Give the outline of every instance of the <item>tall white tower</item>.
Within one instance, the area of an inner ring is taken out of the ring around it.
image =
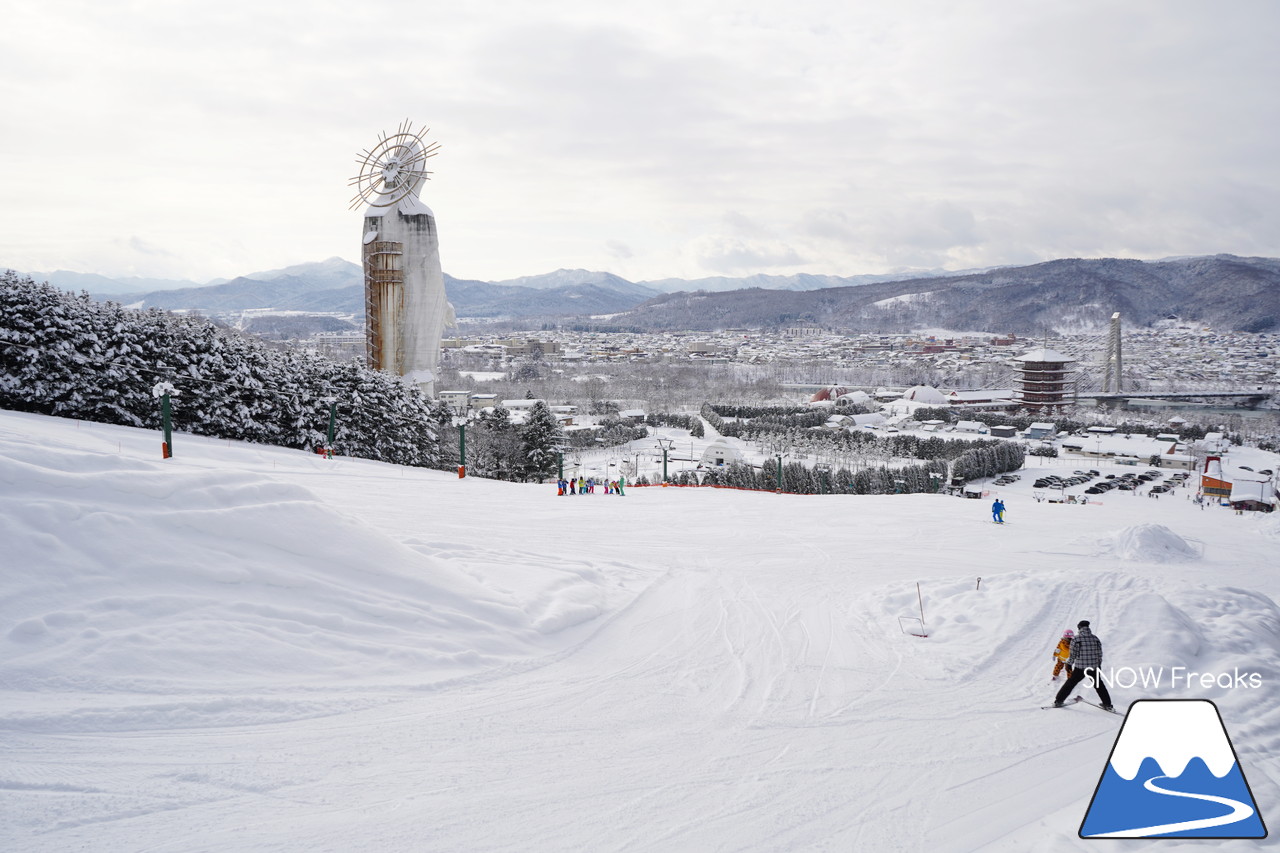
[[[403,376],[405,380],[433,396],[443,327],[453,322],[452,310],[446,299],[435,218],[431,210],[419,198],[421,187],[431,174],[423,168],[426,160],[438,153],[439,143],[425,143],[426,127],[416,133],[407,119],[394,134],[380,134],[378,143],[357,158],[361,172],[349,182],[357,189],[350,208],[363,207],[362,261],[365,274],[366,340],[367,364],[372,368]]]
[[[1122,371],[1123,365],[1121,343],[1121,314],[1117,312],[1112,315],[1106,352],[1104,356],[1104,375],[1102,391],[1106,393],[1120,393],[1122,389]]]

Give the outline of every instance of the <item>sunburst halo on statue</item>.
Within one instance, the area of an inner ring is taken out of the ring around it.
[[[375,207],[391,207],[411,194],[416,195],[422,183],[429,179],[431,173],[423,168],[424,161],[437,154],[441,145],[437,142],[426,143],[425,138],[430,129],[425,127],[415,133],[410,121],[405,119],[393,134],[380,133],[378,143],[360,154],[355,161],[360,165],[360,173],[348,181],[357,190],[349,206],[353,210],[364,205]]]

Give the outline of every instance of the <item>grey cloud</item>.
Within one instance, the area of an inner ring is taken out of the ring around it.
[[[791,268],[804,264],[805,260],[790,246],[778,241],[755,241],[719,236],[708,236],[695,241],[693,248],[698,264],[708,270],[727,274],[749,270],[773,270],[781,268]]]
[[[152,256],[166,258],[174,257],[174,253],[161,246],[149,242],[135,235],[122,242],[127,248],[137,253]]]
[[[1120,3],[1089,0],[1053,6],[994,0],[979,7],[921,0],[807,8],[690,0],[659,15],[556,2],[410,6],[374,0],[362,8],[321,0],[298,8],[231,0],[193,10],[148,0],[122,8],[71,0],[49,0],[17,10],[17,30],[0,31],[0,66],[14,72],[0,83],[11,173],[0,185],[0,254],[47,250],[36,224],[57,217],[88,254],[124,234],[144,234],[194,267],[219,264],[204,277],[273,266],[347,252],[346,185],[355,152],[406,116],[429,126],[444,148],[430,190],[450,264],[505,267],[482,273],[497,278],[528,274],[538,265],[625,266],[633,278],[764,268],[848,274],[911,265],[969,266],[1097,254],[1280,253],[1280,161],[1274,156],[1280,101],[1269,92],[1280,75],[1280,4]],[[181,228],[158,200],[181,200]],[[129,250],[140,266],[159,256]],[[34,268],[65,266],[56,256]]]

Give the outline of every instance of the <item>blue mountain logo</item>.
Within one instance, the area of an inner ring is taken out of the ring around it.
[[[1081,838],[1153,838],[1160,837],[1231,838],[1265,838],[1268,834],[1215,704],[1207,700],[1142,700],[1132,703],[1079,831]]]

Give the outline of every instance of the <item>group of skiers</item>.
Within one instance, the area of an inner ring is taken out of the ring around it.
[[[1067,628],[1052,655],[1055,662],[1052,680],[1056,681],[1061,671],[1065,668],[1068,678],[1055,696],[1053,707],[1063,707],[1067,698],[1080,682],[1088,677],[1098,696],[1103,710],[1114,711],[1110,695],[1102,678],[1102,644],[1098,637],[1091,632],[1089,621],[1083,620],[1078,623],[1076,631]]]
[[[566,479],[562,477],[557,481],[558,489],[558,495],[594,494],[597,484],[594,478],[586,478],[581,477]],[[624,497],[625,477],[619,476],[617,480],[602,481],[598,484],[604,486],[604,494],[616,494]]]

